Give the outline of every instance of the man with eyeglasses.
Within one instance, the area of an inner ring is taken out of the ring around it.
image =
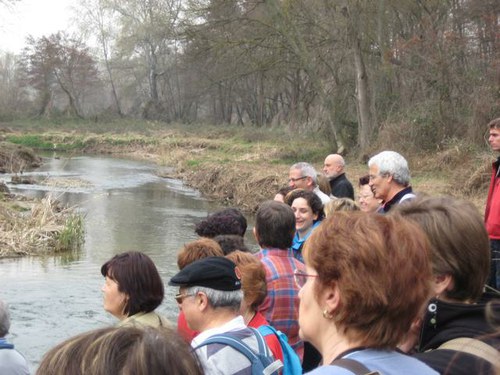
[[[184,312],[188,326],[193,330],[201,332],[192,340],[191,344],[204,369],[204,373],[208,375],[216,375],[247,374],[251,373],[252,364],[245,355],[231,346],[220,342],[209,342],[208,340],[220,335],[240,341],[253,351],[266,356],[270,355],[270,350],[265,343],[261,349],[260,344],[264,343],[256,337],[257,333],[247,327],[240,313],[240,307],[243,296],[239,272],[235,264],[230,260],[224,257],[208,257],[196,261],[188,265],[169,280],[169,285],[179,287],[179,292],[175,297],[180,309]]]
[[[291,166],[289,172],[289,180],[288,178],[289,186],[293,189],[301,188],[305,190],[312,191],[320,198],[323,204],[325,204],[331,200],[329,196],[321,191],[318,186],[317,173],[315,169],[311,164],[304,162],[300,162]]]
[[[370,158],[368,163],[369,171],[369,185],[375,197],[382,200],[382,205],[377,212],[382,213],[388,213],[392,207],[406,200],[415,198],[415,196],[410,185],[410,174],[407,161],[403,156],[396,152],[392,151],[384,151]]]
[[[496,289],[500,289],[500,157],[492,164],[492,171],[489,190],[486,204],[485,215],[485,222],[490,241],[491,252],[490,275],[488,285]],[[488,141],[492,151],[500,153],[500,118],[496,118],[487,125],[488,129]]]

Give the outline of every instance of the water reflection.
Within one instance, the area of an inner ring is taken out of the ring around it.
[[[41,197],[49,193],[55,195],[64,204],[78,206],[85,217],[85,241],[81,250],[75,253],[41,257],[0,260],[0,297],[10,304],[12,319],[10,339],[27,358],[34,369],[43,354],[52,346],[68,337],[87,330],[115,323],[115,319],[102,310],[102,297],[100,289],[103,281],[100,271],[101,265],[115,254],[129,250],[138,250],[147,253],[156,263],[162,276],[165,281],[177,272],[176,258],[177,252],[184,243],[196,238],[194,231],[195,223],[218,207],[200,198],[197,192],[185,187],[178,181],[160,178],[155,175],[155,165],[127,160],[97,157],[75,157],[68,159],[49,158],[42,167],[31,174],[53,178],[79,178],[88,182],[85,186],[74,186],[63,188],[50,188],[40,185],[20,185],[10,188],[17,193]],[[173,297],[176,292],[173,288],[166,287],[166,298],[159,311],[175,322],[178,311]],[[10,177],[6,175],[1,178],[8,181]]]

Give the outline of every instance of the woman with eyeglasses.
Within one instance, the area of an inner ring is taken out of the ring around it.
[[[304,263],[304,261],[302,254],[302,249],[305,242],[312,232],[316,228],[320,225],[321,221],[324,217],[323,204],[318,196],[314,192],[301,189],[296,189],[285,196],[285,201],[292,209],[294,213],[296,221],[296,232],[293,240],[292,247],[293,253],[295,258]]]
[[[156,327],[165,326],[170,327],[168,320],[154,311],[162,303],[164,296],[164,287],[163,282],[154,263],[146,254],[139,252],[126,252],[114,256],[101,267],[101,273],[105,278],[105,282],[102,288],[104,309],[120,320],[119,325],[149,326]]]
[[[380,208],[381,204],[381,200],[376,198],[375,198],[374,194],[369,185],[369,177],[370,176],[366,175],[359,178],[359,189],[358,200],[361,211],[369,213],[376,212]]]
[[[306,272],[295,272],[296,281],[300,287],[299,332],[302,339],[308,341],[318,349],[323,358],[322,365],[309,374],[379,373],[386,375],[398,374],[417,375],[438,374],[424,363],[395,350],[405,336],[420,308],[429,296],[431,275],[428,241],[420,229],[409,221],[380,215],[367,215],[360,212],[337,212],[324,220],[321,226],[316,229],[306,243],[304,249]]]

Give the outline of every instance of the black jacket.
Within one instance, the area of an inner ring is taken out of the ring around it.
[[[456,338],[476,338],[498,349],[500,348],[500,332],[494,330],[486,321],[485,312],[486,304],[492,296],[484,296],[483,300],[476,304],[447,303],[436,299],[431,300],[423,322],[420,339],[419,352],[414,356],[442,374],[454,375],[489,374],[495,374],[494,370],[489,362],[473,355],[446,349],[436,349],[442,344]]]
[[[347,178],[344,172],[338,176],[330,180],[331,194],[337,198],[346,197],[354,200],[354,190],[352,185]]]

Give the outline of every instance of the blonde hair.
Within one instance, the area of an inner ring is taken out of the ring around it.
[[[324,208],[324,212],[326,217],[331,216],[334,212],[341,211],[360,211],[360,207],[358,203],[353,200],[349,198],[344,197],[340,198],[333,199],[325,204]]]
[[[132,374],[158,374],[165,373],[183,375],[202,375],[202,369],[196,357],[192,355],[189,345],[172,330],[164,327],[156,328],[149,327],[143,328],[132,326],[102,328],[86,332],[66,340],[53,348],[45,354],[36,373],[38,375],[81,375]]]

